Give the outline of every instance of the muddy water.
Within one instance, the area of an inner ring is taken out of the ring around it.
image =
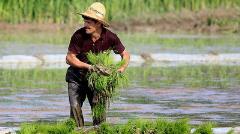
[[[186,117],[189,118],[192,124],[198,124],[204,121],[212,121],[221,126],[240,126],[240,96],[239,98],[240,91],[236,89],[226,90],[200,89],[160,89],[138,88],[133,88],[131,89],[126,89],[122,90],[119,97],[112,104],[108,113],[107,121],[113,123],[121,123],[125,122],[129,119],[140,118],[145,118],[149,119],[161,117],[169,119],[173,119]],[[4,89],[1,89],[0,110],[0,126],[18,126],[21,122],[38,121],[53,121],[67,118],[69,114],[69,106],[67,92],[65,91],[53,91],[56,93],[50,93],[44,89],[40,90],[32,91],[10,92]],[[91,113],[89,105],[86,99],[83,108],[83,110],[86,122],[91,123]]]

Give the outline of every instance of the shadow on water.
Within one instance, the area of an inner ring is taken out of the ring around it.
[[[220,126],[231,126],[240,125],[240,101],[239,97],[240,91],[236,89],[226,90],[202,89],[172,88],[170,89],[133,88],[121,90],[120,96],[111,105],[108,114],[108,122],[115,123],[123,123],[130,119],[137,118],[145,118],[149,119],[161,117],[171,119],[183,118],[184,117],[190,118],[192,124],[198,124],[202,122],[211,121],[215,122]],[[26,92],[22,91],[17,93],[15,92],[1,96],[0,107],[0,126],[18,126],[20,122],[43,121],[49,122],[56,120],[67,118],[69,115],[69,106],[67,92],[65,91],[57,91],[53,94],[45,91],[46,90],[37,90],[30,92]],[[87,101],[85,101],[83,108],[86,123],[91,125],[91,114],[90,107]],[[7,92],[9,91],[1,89],[1,92]]]

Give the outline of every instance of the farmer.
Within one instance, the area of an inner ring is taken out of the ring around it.
[[[81,108],[86,98],[87,97],[90,104],[92,111],[94,107],[98,102],[98,98],[88,86],[88,83],[86,77],[87,72],[96,70],[96,66],[89,64],[86,54],[91,51],[94,53],[98,53],[107,50],[113,50],[115,54],[119,54],[125,62],[118,70],[119,73],[122,73],[127,67],[129,62],[130,56],[121,42],[117,35],[110,31],[105,27],[109,27],[109,25],[105,18],[105,13],[106,13],[104,5],[99,2],[95,2],[84,12],[80,14],[84,21],[84,27],[79,29],[72,35],[68,49],[68,52],[66,58],[66,62],[71,66],[67,69],[66,80],[68,83],[68,91],[70,106],[70,117],[74,119],[79,127],[84,127],[84,120]],[[99,117],[93,116],[93,126],[98,125],[106,120],[106,113]],[[99,70],[108,70],[103,67],[104,69]]]

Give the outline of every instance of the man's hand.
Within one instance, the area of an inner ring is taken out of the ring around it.
[[[117,72],[122,73],[125,71],[125,68],[122,67],[118,69]]]
[[[89,67],[89,71],[92,72],[97,72],[99,74],[106,75],[104,76],[109,76],[111,74],[111,70],[110,70],[107,68],[103,66],[99,65],[92,65]]]
[[[123,65],[117,70],[119,73],[123,73],[127,67],[130,59],[130,57],[129,53],[125,50],[121,53],[120,54],[120,55],[122,59],[123,61],[124,59],[124,65]]]

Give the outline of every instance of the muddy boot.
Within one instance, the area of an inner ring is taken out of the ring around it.
[[[74,106],[70,108],[72,108],[73,115],[75,120],[78,127],[80,128],[84,126],[84,121],[81,108],[79,105],[80,104],[75,105],[75,108]]]

